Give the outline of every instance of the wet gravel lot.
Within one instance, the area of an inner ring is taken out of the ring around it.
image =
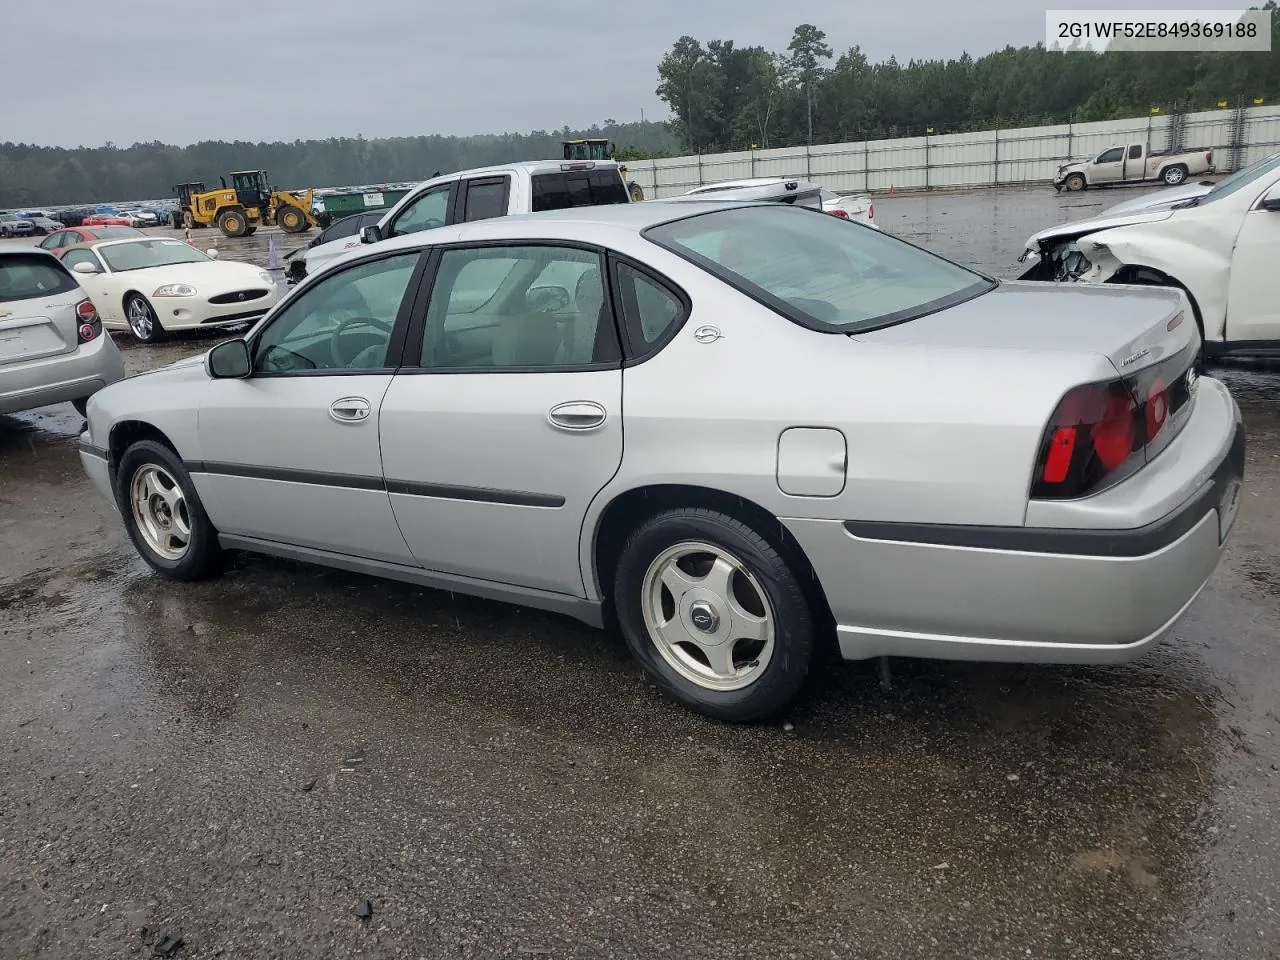
[[[241,558],[219,581],[187,586],[158,581],[135,556],[111,508],[90,490],[71,444],[81,424],[68,405],[0,419],[0,958],[148,956],[166,934],[182,932],[181,957],[570,957],[575,958],[1280,957],[1280,828],[1272,814],[1280,789],[1280,671],[1272,654],[1280,626],[1280,371],[1235,367],[1221,371],[1243,407],[1250,441],[1244,502],[1231,545],[1214,579],[1170,637],[1143,661],[1117,668],[1032,667],[893,661],[891,688],[881,689],[875,663],[831,666],[783,725],[739,728],[702,720],[661,699],[632,665],[619,638],[554,616],[269,559]],[[876,199],[884,229],[1005,277],[1027,236],[1046,224],[1087,215],[1130,194],[1116,191],[1060,197],[1043,188]],[[119,337],[134,372],[208,348],[216,336],[142,349]],[[265,261],[266,230],[247,240],[220,242],[221,255]],[[373,903],[369,921],[354,915],[361,900]]]

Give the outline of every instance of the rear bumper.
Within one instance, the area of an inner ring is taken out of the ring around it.
[[[1183,476],[1186,496],[1154,521],[1126,528],[1113,526],[1001,528],[802,520],[783,520],[811,560],[835,616],[842,655],[849,660],[889,655],[948,659],[1069,663],[1110,663],[1133,659],[1155,643],[1185,612],[1214,571],[1239,504],[1244,456],[1244,436],[1238,408],[1222,386],[1205,378],[1195,417],[1197,436],[1182,444],[1182,435],[1146,470]],[[1134,516],[1145,516],[1149,504],[1134,502]],[[1200,441],[1208,435],[1217,438],[1211,446]],[[1095,509],[1098,517],[1116,518]]]
[[[79,346],[75,351],[36,360],[6,364],[1,368],[0,414],[86,398],[104,387],[125,378],[123,361],[111,338],[104,333],[91,343]]]

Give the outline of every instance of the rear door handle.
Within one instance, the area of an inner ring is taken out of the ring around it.
[[[607,411],[603,406],[592,401],[577,401],[558,404],[548,412],[548,421],[557,428],[574,431],[584,431],[596,428],[604,424],[607,418]]]
[[[347,423],[364,421],[369,417],[371,408],[367,399],[359,397],[346,397],[334,401],[329,407],[329,415],[336,421]]]

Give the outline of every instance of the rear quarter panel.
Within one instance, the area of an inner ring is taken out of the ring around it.
[[[623,372],[624,457],[620,471],[591,506],[584,530],[594,531],[607,504],[625,491],[654,484],[692,484],[744,497],[778,517],[1017,525],[1024,522],[1031,471],[1045,422],[1067,387],[1096,377],[1098,357],[1036,352],[870,343],[802,328],[663,250],[647,259],[684,288],[694,304],[691,315],[675,338],[656,356]],[[844,433],[848,455],[843,491],[831,497],[788,496],[780,490],[777,479],[779,435],[794,426],[829,427]],[[693,332],[708,323],[720,329],[722,339],[700,344]],[[583,537],[584,570],[592,570],[593,534]]]

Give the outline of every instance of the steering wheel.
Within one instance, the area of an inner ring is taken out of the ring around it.
[[[384,320],[365,316],[354,316],[341,321],[332,332],[329,339],[330,355],[336,368],[347,368],[352,358],[346,357],[341,346],[341,337],[347,330],[357,326],[371,326],[386,333],[389,339],[395,325]]]

